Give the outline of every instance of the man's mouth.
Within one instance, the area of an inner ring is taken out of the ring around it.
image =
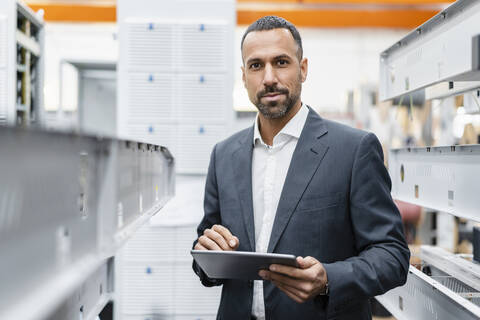
[[[272,101],[278,100],[284,93],[278,92],[272,92],[274,93],[269,93],[262,96],[265,100]]]
[[[264,95],[263,97],[272,97],[283,94],[284,93],[277,92],[273,92],[275,93],[269,93]]]

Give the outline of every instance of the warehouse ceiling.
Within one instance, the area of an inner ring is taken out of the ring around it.
[[[321,0],[237,0],[237,25],[247,25],[259,18],[266,15],[279,15],[302,27],[345,28],[413,28],[425,22],[453,1],[449,0],[440,1],[436,0],[339,0],[335,1]],[[116,0],[28,0],[26,1],[34,10],[45,9],[45,21],[62,22],[116,22]]]

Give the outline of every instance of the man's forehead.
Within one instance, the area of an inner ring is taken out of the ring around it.
[[[242,50],[243,58],[245,59],[253,55],[263,55],[261,54],[277,55],[284,54],[295,55],[298,48],[296,43],[292,35],[288,29],[280,28],[275,29],[258,31],[253,31],[247,34],[244,41]]]

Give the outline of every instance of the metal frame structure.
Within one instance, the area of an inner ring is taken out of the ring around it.
[[[469,106],[465,105],[465,111],[475,113],[480,110],[473,105],[479,102],[476,96],[480,83],[480,1],[459,0],[422,25],[380,55],[380,100],[402,99],[404,96],[425,89],[426,99],[442,99],[461,94],[473,94]],[[392,179],[392,196],[397,199],[475,221],[480,221],[479,209],[480,203],[476,189],[480,176],[480,145],[463,146],[430,147],[394,149],[390,151],[389,162],[389,172]],[[470,257],[458,256],[436,247],[422,246],[421,261],[420,265],[410,267],[406,285],[396,288],[377,298],[398,320],[426,319],[480,319],[480,267],[472,262]]]
[[[454,3],[383,52],[380,57],[380,100],[390,100],[440,82],[471,81],[480,81],[480,2],[468,0],[459,0]]]
[[[463,320],[480,318],[480,307],[461,296],[460,292],[455,292],[454,288],[463,288],[456,282],[453,277],[443,276],[432,277],[425,274],[413,266],[410,266],[407,285],[396,288],[381,296],[375,298],[388,309],[397,320],[420,320],[425,319],[448,320],[454,319]],[[448,280],[452,284],[450,289],[448,286]]]
[[[466,218],[471,220],[480,221],[480,201],[476,187],[480,178],[480,145],[467,145],[463,146],[407,148],[390,150],[389,161],[389,172],[392,179],[392,196],[396,199],[436,210],[450,213],[456,216]]]
[[[0,319],[73,319],[72,314],[77,314],[80,319],[93,319],[110,299],[113,292],[113,265],[112,258],[125,241],[172,197],[174,190],[174,161],[168,150],[162,147],[149,144],[68,134],[9,128],[0,128],[0,174],[2,181],[0,188],[0,270],[2,286],[0,290]]]
[[[478,90],[480,87],[480,81],[463,81],[461,82],[442,82],[432,86],[425,89],[425,99],[428,100],[436,99],[440,99],[462,94],[471,91]]]
[[[43,97],[44,57],[44,23],[42,15],[36,14],[21,0],[5,0],[0,3],[0,124],[19,125],[26,127],[33,124],[38,127],[42,125],[44,113]]]

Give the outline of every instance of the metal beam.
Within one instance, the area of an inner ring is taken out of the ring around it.
[[[437,268],[450,275],[478,291],[480,291],[480,265],[477,264],[458,255],[453,254],[439,247],[421,245],[421,257],[424,262]]]
[[[427,88],[426,87],[425,94],[425,99],[428,100],[437,99],[441,99],[453,96],[462,94],[480,88],[480,81],[465,81],[463,82],[442,82]]]
[[[402,39],[382,53],[380,59],[380,100],[387,100],[393,99],[441,82],[450,81],[480,81],[478,40],[480,35],[480,1],[459,0],[410,33]]]
[[[383,295],[375,297],[397,320],[421,320],[425,319],[448,320],[454,319],[461,320],[480,319],[480,307],[464,298],[459,294],[449,289],[438,281],[416,269],[414,266],[410,266],[407,282],[404,286],[395,288]]]
[[[466,145],[464,146],[432,147],[394,149],[390,151],[389,160],[389,172],[392,179],[392,196],[396,199],[440,211],[447,212],[459,217],[480,221],[480,199],[477,188],[480,177],[480,145]]]
[[[0,319],[46,319],[100,268],[142,224],[160,209],[173,194],[174,182],[174,161],[167,149],[150,144],[40,131],[29,131],[11,128],[0,128],[0,175],[2,182],[0,186],[0,273],[2,285],[0,291]]]
[[[19,30],[18,31],[17,29],[16,34],[17,43],[24,48],[32,53],[36,56],[40,56],[41,52],[41,48],[39,43],[33,39],[34,38],[29,37]]]

